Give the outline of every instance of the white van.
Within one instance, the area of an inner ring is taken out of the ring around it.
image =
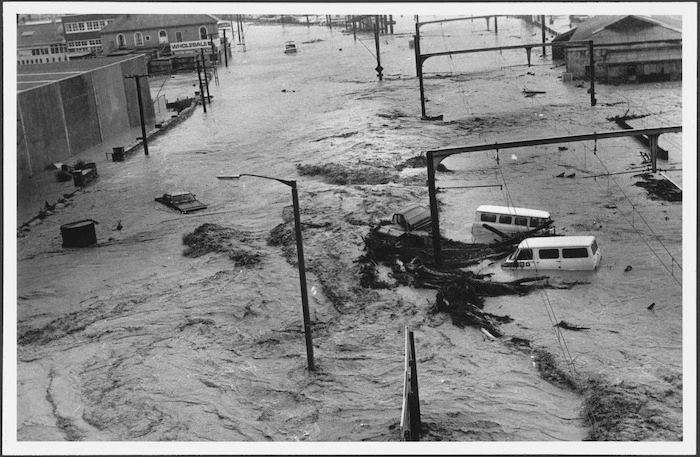
[[[596,270],[601,260],[601,251],[594,236],[554,236],[552,237],[543,237],[527,238],[520,243],[515,252],[508,256],[502,264],[503,268],[538,270]]]
[[[486,225],[508,236],[527,231],[532,230],[547,223],[551,224],[540,233],[547,234],[553,234],[552,220],[549,213],[545,211],[533,209],[501,206],[482,205],[477,208],[474,221],[472,225],[472,235],[475,239],[482,238],[486,238],[490,240],[497,236],[497,232],[486,229]]]

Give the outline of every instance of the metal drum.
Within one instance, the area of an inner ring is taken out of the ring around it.
[[[60,227],[63,241],[62,247],[86,247],[97,243],[95,228],[95,221],[91,220],[82,220],[65,224]]]

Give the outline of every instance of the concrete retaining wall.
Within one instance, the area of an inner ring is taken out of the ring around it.
[[[52,163],[66,161],[76,155],[134,127],[140,126],[140,117],[136,85],[134,78],[125,79],[125,75],[147,73],[145,57],[140,56],[114,63],[105,61],[105,65],[55,82],[19,92],[17,102],[17,176],[19,180],[32,176]],[[140,78],[144,116],[147,124],[153,124],[156,119],[147,78]]]
[[[51,84],[18,94],[17,150],[18,164],[18,179],[23,177],[32,176],[34,172],[42,171],[49,164],[70,155],[69,137],[66,127],[66,122],[63,112],[63,103],[58,84]]]

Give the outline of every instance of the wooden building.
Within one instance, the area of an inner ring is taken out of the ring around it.
[[[659,16],[618,15],[614,16],[596,16],[580,24],[569,37],[569,41],[594,41],[595,79],[604,83],[667,81],[681,80],[682,76],[682,39],[681,16]],[[566,48],[566,71],[572,75],[574,79],[590,79],[590,60],[588,47]]]

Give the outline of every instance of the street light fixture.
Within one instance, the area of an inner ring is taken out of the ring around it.
[[[307,288],[303,250],[300,220],[300,214],[296,181],[292,180],[285,180],[261,175],[251,174],[238,174],[240,175],[222,176],[216,176],[220,180],[236,180],[244,176],[248,176],[277,181],[291,187],[292,193],[296,239],[298,259],[298,264],[301,292],[304,326],[308,364],[309,371],[315,371],[311,330],[309,312]]]

